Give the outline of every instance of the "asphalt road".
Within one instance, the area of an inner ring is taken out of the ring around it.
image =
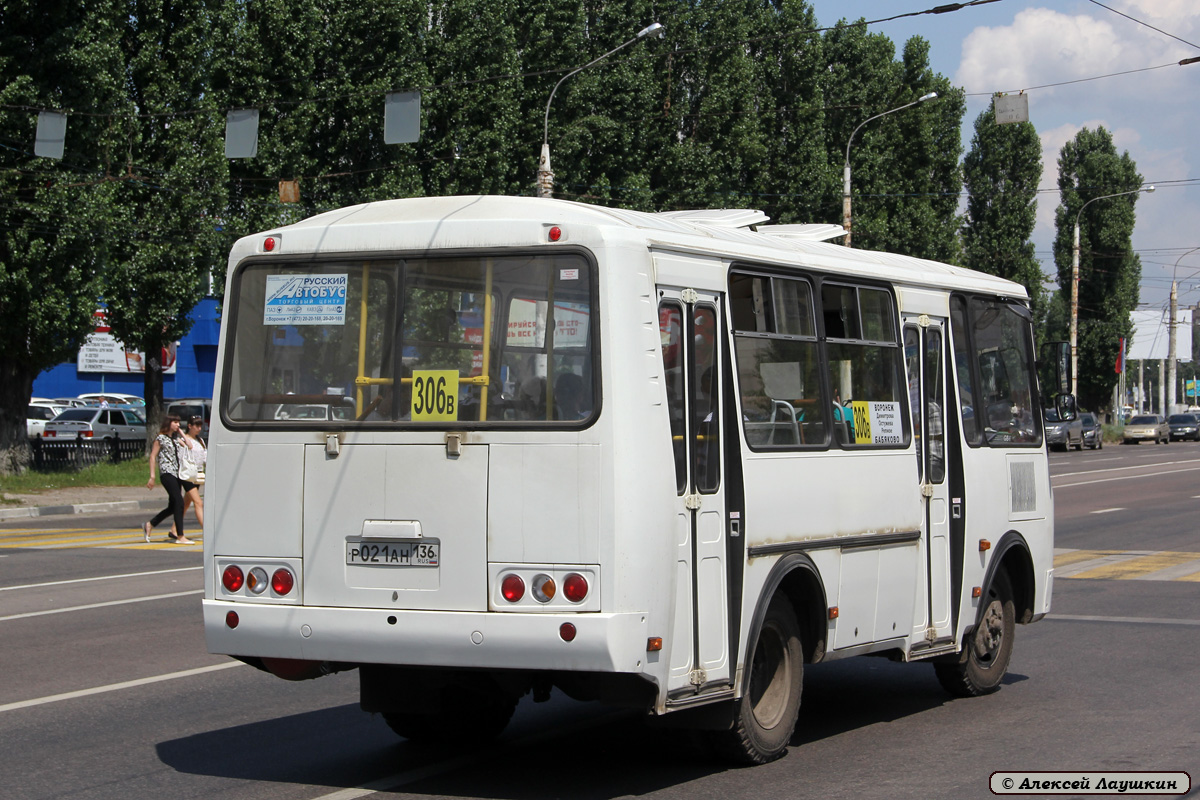
[[[56,517],[0,524],[0,796],[7,798],[240,798],[300,800],[367,797],[576,798],[603,800],[633,795],[660,798],[984,798],[996,770],[1185,770],[1200,779],[1200,701],[1195,660],[1200,638],[1200,444],[1178,443],[1052,454],[1059,552],[1053,614],[1041,623],[1018,628],[1013,664],[1002,691],[980,699],[950,700],[927,667],[864,658],[808,667],[799,729],[786,758],[762,768],[731,770],[715,762],[684,733],[646,727],[637,716],[555,697],[543,705],[524,700],[500,742],[481,750],[417,747],[393,736],[381,719],[358,711],[356,672],[291,684],[206,652],[197,610],[202,584],[200,547],[140,543],[140,514]]]

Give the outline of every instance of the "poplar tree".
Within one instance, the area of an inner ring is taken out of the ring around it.
[[[29,461],[25,417],[35,377],[44,370],[75,357],[81,342],[92,329],[111,232],[116,219],[116,196],[124,151],[122,131],[106,113],[119,103],[123,90],[120,47],[123,3],[74,0],[43,0],[0,4],[0,194],[6,199],[0,206],[0,474],[21,471]],[[63,159],[36,158],[33,150],[39,109],[56,109],[69,113]]]
[[[1078,328],[1078,398],[1082,408],[1105,407],[1118,380],[1115,363],[1122,336],[1130,343],[1132,331],[1131,313],[1138,303],[1141,268],[1139,256],[1132,251],[1131,237],[1135,222],[1136,191],[1144,182],[1128,152],[1118,155],[1110,133],[1103,126],[1093,129],[1084,128],[1061,148],[1058,162],[1060,203],[1056,211],[1057,235],[1053,246],[1060,290],[1068,304],[1072,277],[1073,232],[1077,217],[1080,225]],[[1089,204],[1089,200],[1123,192],[1135,193],[1105,198]]]
[[[906,43],[901,60],[895,60],[895,46],[885,35],[869,33],[863,25],[833,29],[825,35],[825,90],[829,137],[829,168],[840,177],[848,143],[857,125],[875,115],[905,105],[934,90],[939,98],[872,121],[860,129],[850,147],[853,247],[889,251],[954,263],[959,261],[957,202],[962,183],[958,158],[961,153],[960,128],[965,106],[962,91],[929,68],[929,43],[917,36]],[[842,221],[841,191],[828,199],[823,221]]]
[[[1036,317],[1045,315],[1043,277],[1031,238],[1036,222],[1037,191],[1042,172],[1040,138],[1031,122],[996,124],[994,111],[990,106],[976,118],[971,147],[964,160],[964,181],[968,193],[965,221],[961,231],[965,266],[1020,283],[1027,288]]]
[[[127,93],[123,123],[128,149],[117,199],[124,219],[110,234],[114,247],[106,270],[104,296],[114,337],[144,352],[144,388],[149,434],[153,434],[162,412],[164,366],[173,356],[172,344],[191,328],[190,310],[207,294],[210,269],[222,259],[219,220],[225,207],[227,167],[223,154],[224,119],[215,104],[211,82],[213,51],[207,38],[218,22],[221,0],[133,0],[127,4],[122,43]]]

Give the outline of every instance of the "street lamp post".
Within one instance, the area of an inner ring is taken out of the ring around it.
[[[647,36],[657,35],[661,36],[666,32],[660,23],[655,22],[638,32],[635,36],[592,61],[567,73],[556,84],[550,94],[546,107],[544,122],[544,136],[537,173],[537,197],[552,197],[554,175],[551,169],[548,139],[548,118],[552,101],[557,90],[565,80],[579,72],[596,64],[629,45]]]
[[[851,134],[847,143],[843,174],[843,225],[845,232],[843,243],[846,247],[851,247],[851,170],[849,158],[851,144],[858,131],[869,122],[938,97],[937,92],[930,92],[907,104],[889,110],[868,118],[858,125]]]
[[[1169,333],[1168,344],[1169,354],[1168,367],[1169,377],[1167,407],[1169,413],[1176,400],[1175,392],[1177,376],[1177,324],[1178,290],[1176,277],[1179,264],[1185,256],[1200,250],[1199,246],[1186,252],[1179,257],[1174,265],[1169,307]]]
[[[1078,328],[1078,293],[1080,258],[1080,222],[1083,211],[1090,204],[1099,200],[1143,192],[1152,193],[1156,188],[1151,185],[1147,187],[1095,197],[1084,203],[1079,210],[1073,229],[1073,243],[1072,266],[1070,343],[1071,357],[1071,394],[1077,396],[1078,368],[1078,352],[1077,348]]]

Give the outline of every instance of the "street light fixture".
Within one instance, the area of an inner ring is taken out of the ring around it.
[[[1177,374],[1177,324],[1178,290],[1176,277],[1179,264],[1184,257],[1200,249],[1200,247],[1196,247],[1182,254],[1175,263],[1173,271],[1172,285],[1170,294],[1169,341],[1169,356],[1168,367],[1169,377],[1167,407],[1168,412],[1174,406],[1176,399],[1175,393]]]
[[[1070,340],[1071,362],[1071,394],[1077,396],[1078,368],[1078,351],[1077,347],[1078,329],[1078,293],[1080,258],[1080,222],[1083,211],[1088,205],[1099,200],[1134,194],[1141,192],[1151,193],[1155,192],[1155,186],[1151,186],[1096,197],[1089,200],[1082,205],[1077,215],[1073,231],[1073,244],[1072,267]]]
[[[847,143],[843,174],[843,225],[845,232],[843,243],[846,247],[851,247],[851,171],[849,157],[851,144],[855,136],[862,127],[872,121],[882,117],[937,98],[938,94],[934,92],[930,92],[907,104],[889,110],[868,118],[858,125],[852,133]]]
[[[647,36],[661,36],[666,33],[662,24],[655,22],[639,31],[635,36],[592,61],[567,73],[555,84],[547,102],[544,121],[544,136],[537,174],[537,197],[552,197],[554,173],[551,171],[548,138],[548,118],[552,101],[557,90],[562,83],[575,74],[596,64],[629,45]]]

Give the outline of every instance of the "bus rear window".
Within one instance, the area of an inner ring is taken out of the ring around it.
[[[230,423],[257,423],[305,427],[531,424],[578,424],[593,417],[597,395],[594,365],[593,284],[590,264],[576,254],[541,254],[534,256],[463,257],[282,263],[274,260],[251,263],[238,273],[231,298],[232,338],[226,354],[223,412]]]

